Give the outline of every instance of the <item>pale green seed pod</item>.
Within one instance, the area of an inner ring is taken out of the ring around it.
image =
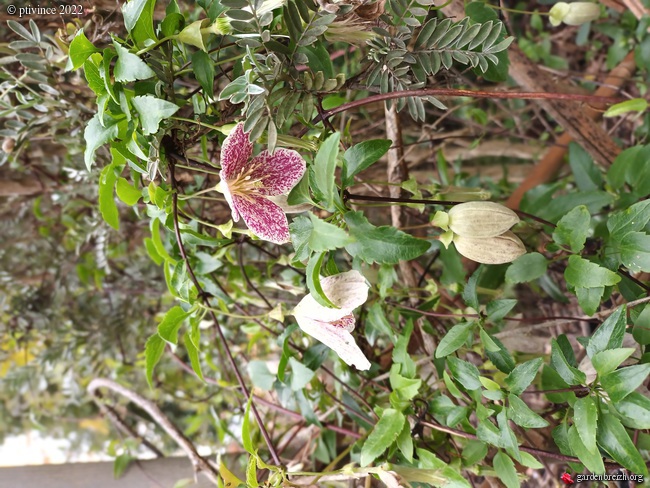
[[[492,237],[484,238],[466,237],[459,235],[455,235],[453,239],[454,244],[458,252],[465,257],[475,262],[487,264],[502,264],[511,262],[527,252],[521,240],[509,230],[501,235]]]
[[[504,233],[520,221],[516,213],[504,206],[493,202],[479,201],[474,201],[456,205],[448,212],[449,218],[449,222],[448,226],[455,234],[466,237],[477,238],[484,238],[498,236]]]
[[[574,26],[580,25],[598,19],[601,13],[601,9],[599,4],[588,2],[574,2],[570,3],[562,2],[558,2],[553,6],[549,12],[551,25],[557,26],[563,23],[567,25]]]

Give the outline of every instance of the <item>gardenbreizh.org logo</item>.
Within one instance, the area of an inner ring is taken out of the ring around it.
[[[617,481],[631,481],[641,485],[644,481],[644,475],[630,474],[621,472],[613,474],[576,474],[572,475],[566,472],[559,478],[566,486],[570,486],[574,484],[592,481],[602,482]]]

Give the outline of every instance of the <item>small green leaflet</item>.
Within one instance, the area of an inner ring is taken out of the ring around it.
[[[152,381],[153,372],[156,365],[162,356],[165,346],[165,341],[155,332],[147,341],[145,347],[145,355],[146,375],[147,381],[150,387],[153,388]]]
[[[569,428],[567,438],[569,446],[572,451],[580,460],[590,472],[598,474],[603,474],[605,470],[603,461],[597,448],[592,452],[587,449],[582,440],[575,425]],[[595,433],[595,423],[594,425],[594,435]]]
[[[453,326],[442,339],[435,350],[435,357],[438,358],[444,357],[454,352],[466,343],[471,334],[475,324],[474,322],[465,322]]]
[[[564,273],[567,283],[575,287],[593,288],[607,286],[612,286],[618,283],[622,279],[616,273],[595,263],[591,262],[576,255],[571,255],[568,261],[569,264]]]
[[[643,460],[638,450],[633,443],[625,429],[619,420],[611,414],[604,414],[599,419],[597,433],[597,442],[614,460],[629,470],[633,473],[648,476],[648,469]]]
[[[415,238],[390,226],[374,227],[361,212],[355,212],[349,211],[344,216],[351,235],[357,241],[346,246],[346,250],[352,255],[359,258],[368,263],[396,264],[401,260],[411,260],[425,253],[430,247],[430,243],[425,240]]]
[[[156,133],[162,120],[170,117],[176,113],[180,107],[168,101],[160,99],[150,95],[132,97],[132,103],[139,115],[144,135]]]
[[[115,189],[117,195],[121,201],[130,206],[132,206],[136,204],[142,195],[140,191],[129,183],[124,177],[118,177],[117,180]]]
[[[354,181],[354,176],[368,168],[386,153],[392,144],[392,140],[376,139],[362,142],[353,146],[346,150],[343,157],[343,165],[342,180],[344,186],[350,186]]]
[[[99,208],[103,218],[110,226],[117,230],[119,229],[119,214],[114,197],[114,188],[117,180],[115,164],[110,164],[103,169],[100,175],[98,192]]]
[[[586,206],[581,205],[576,207],[560,219],[553,234],[553,238],[556,243],[560,245],[568,245],[574,253],[579,253],[583,248],[590,229],[591,216]]]
[[[506,272],[506,281],[509,283],[518,283],[529,282],[539,278],[546,273],[548,262],[544,256],[536,252],[531,252],[523,255],[516,259],[508,268]]]
[[[597,353],[606,350],[620,348],[622,345],[627,322],[627,309],[626,305],[622,305],[615,310],[602,324],[593,334],[590,338],[586,348],[587,354],[591,359]]]
[[[324,258],[328,253],[323,252],[321,253],[315,253],[309,260],[306,271],[307,283],[308,288],[313,298],[320,304],[326,307],[333,308],[337,308],[325,294],[320,283],[320,271]]]
[[[509,407],[508,412],[508,416],[513,422],[522,427],[527,428],[542,428],[548,426],[548,422],[528,407],[528,405],[516,395],[510,394],[508,397]]]
[[[578,398],[573,405],[574,411],[574,423],[578,434],[586,450],[592,453],[597,453],[596,438],[596,428],[598,416],[598,412],[596,404],[594,400],[590,395],[582,398]]]
[[[84,137],[86,144],[86,148],[84,152],[84,158],[86,167],[89,172],[94,161],[95,153],[98,148],[110,141],[114,140],[118,135],[118,121],[107,116],[102,122],[98,113],[93,116],[88,123],[84,132]]]
[[[324,207],[327,209],[333,208],[335,181],[335,173],[338,153],[339,149],[340,133],[337,132],[330,135],[322,144],[314,160],[313,172],[314,176],[314,184],[322,194]]]
[[[292,242],[296,251],[296,259],[300,261],[299,256],[303,256],[308,255],[309,251],[318,252],[322,252],[336,249],[344,246],[354,241],[344,230],[332,224],[326,222],[316,217],[313,213],[309,212],[306,216],[299,216],[293,219],[290,227]]]
[[[493,462],[493,466],[499,478],[505,484],[507,488],[519,488],[520,485],[516,469],[513,461],[509,456],[501,451],[498,451],[494,457]]]
[[[82,29],[80,29],[71,42],[69,47],[70,67],[71,70],[75,70],[82,66],[88,57],[92,54],[99,51],[86,37]]]
[[[147,79],[153,77],[155,74],[153,70],[141,59],[136,54],[130,53],[127,49],[120,45],[117,41],[112,41],[118,57],[114,71],[115,81],[122,82],[127,82]]]
[[[178,331],[182,323],[191,313],[186,312],[179,306],[174,306],[166,313],[163,319],[158,326],[158,333],[160,337],[171,344],[177,344],[178,337]]]
[[[611,117],[615,117],[620,116],[626,114],[630,112],[636,112],[640,113],[645,111],[648,107],[648,101],[643,98],[636,98],[628,100],[613,105],[608,108],[603,115],[604,118]]]
[[[362,448],[360,458],[360,465],[363,467],[369,465],[389,447],[398,437],[406,421],[405,416],[399,411],[392,409],[385,409],[381,417],[368,437]]]
[[[543,362],[542,358],[537,358],[520,364],[515,367],[509,375],[505,378],[505,382],[510,392],[515,395],[520,395],[533,381],[540,367]]]
[[[605,375],[600,379],[601,385],[609,395],[611,401],[615,403],[623,399],[632,392],[636,390],[645,380],[650,372],[650,363],[644,363],[619,369],[615,371]]]

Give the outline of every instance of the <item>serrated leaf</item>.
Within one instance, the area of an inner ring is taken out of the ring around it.
[[[71,42],[69,48],[69,53],[71,64],[71,69],[75,70],[82,66],[90,55],[100,51],[88,39],[85,35],[82,28],[80,29]]]
[[[583,248],[590,229],[591,216],[586,206],[582,205],[575,208],[563,217],[559,221],[553,234],[553,238],[556,243],[560,245],[568,245],[574,253],[579,253]]]
[[[623,343],[623,339],[627,323],[627,308],[625,304],[616,308],[616,309],[602,324],[592,335],[586,347],[587,354],[591,359],[597,353],[606,350],[620,348]]]
[[[193,53],[191,58],[192,70],[197,80],[200,84],[207,96],[214,99],[214,84],[215,72],[214,63],[208,54],[202,50],[198,50]]]
[[[147,382],[151,388],[153,388],[152,379],[154,369],[162,356],[165,346],[165,341],[155,332],[147,341],[145,347],[145,356],[146,374]]]
[[[528,407],[528,405],[516,395],[510,394],[508,398],[509,403],[508,416],[513,422],[521,427],[528,428],[542,428],[548,426],[548,422]]]
[[[587,449],[582,440],[575,425],[569,428],[567,438],[568,444],[572,451],[580,460],[591,473],[598,474],[604,474],[605,470],[603,461],[597,448],[593,452]],[[595,433],[595,424],[594,426],[594,435]]]
[[[600,378],[601,385],[609,395],[611,401],[615,403],[619,402],[632,392],[636,390],[646,379],[650,371],[650,363],[646,363],[627,367],[615,371],[605,375]]]
[[[543,362],[542,358],[537,358],[517,365],[504,380],[510,392],[516,395],[520,395],[533,381],[540,367]]]
[[[374,263],[385,264],[396,264],[401,260],[411,260],[425,253],[430,247],[430,242],[413,237],[390,226],[376,227],[368,222],[362,212],[348,211],[344,216],[351,235],[357,241],[346,246],[346,250],[353,256],[357,257],[370,264]]]
[[[600,377],[613,371],[635,351],[633,348],[616,348],[602,351],[595,354],[591,359],[592,365]]]
[[[623,399],[614,405],[617,410],[622,417],[623,422],[630,427],[638,429],[650,429],[650,398],[638,392],[632,392]]]
[[[569,364],[556,339],[551,339],[551,367],[559,374],[563,381],[570,385],[575,385],[584,384],[586,381],[586,374]]]
[[[453,326],[441,340],[435,351],[435,357],[440,358],[444,357],[454,352],[467,342],[467,340],[471,334],[475,324],[474,322],[465,322]]]
[[[569,256],[568,265],[564,273],[567,283],[575,287],[592,288],[607,286],[612,286],[618,283],[622,279],[616,273],[595,263],[591,262],[576,255]]]
[[[179,306],[174,306],[167,312],[158,326],[158,335],[168,343],[176,345],[178,338],[178,332],[182,323],[190,314],[186,312]]]
[[[493,461],[493,466],[498,476],[507,488],[519,488],[520,485],[517,473],[514,463],[509,456],[501,451],[500,451],[495,454]]]
[[[115,81],[122,82],[127,82],[147,79],[153,77],[155,74],[153,70],[141,59],[135,54],[131,53],[125,48],[120,45],[117,41],[112,41],[116,51],[118,59],[115,65],[114,73]]]
[[[398,411],[390,408],[384,410],[381,417],[363,445],[360,457],[360,465],[363,467],[368,465],[383,453],[397,438],[401,431],[406,420],[404,415]]]
[[[477,367],[470,363],[457,358],[453,356],[446,357],[447,364],[452,374],[453,378],[470,391],[480,389],[482,385],[479,378],[480,375]]]
[[[197,347],[192,340],[191,335],[188,331],[183,338],[184,345],[189,357],[191,366],[193,370],[199,378],[203,381],[205,381],[202,373],[199,355],[199,351]]]
[[[477,292],[477,288],[479,279],[485,268],[483,266],[479,266],[469,279],[463,290],[462,297],[466,304],[471,307],[478,311],[479,309],[479,304]]]
[[[114,190],[117,178],[114,164],[110,164],[103,169],[100,175],[98,191],[98,197],[100,213],[105,221],[112,227],[117,230],[119,230],[119,214],[114,197]]]
[[[392,144],[392,141],[383,139],[376,139],[362,142],[353,146],[346,150],[343,157],[344,162],[342,176],[343,184],[346,186],[352,185],[354,176],[368,168],[386,153]]]
[[[157,132],[161,121],[172,116],[178,111],[180,107],[168,101],[160,99],[150,95],[137,96],[132,99],[133,105],[139,115],[144,135],[153,134]]]
[[[597,442],[614,460],[629,470],[633,473],[648,476],[648,469],[643,460],[638,450],[633,443],[620,421],[611,414],[604,414],[599,418],[597,434]]]
[[[110,141],[114,140],[118,135],[118,121],[111,118],[105,118],[102,125],[98,112],[88,123],[84,131],[84,139],[86,143],[86,147],[84,153],[84,158],[86,167],[89,172],[93,163],[96,150],[103,145]]]
[[[607,227],[611,235],[621,240],[628,232],[634,232],[641,231],[647,224],[650,220],[650,200],[645,200],[634,204],[624,211],[620,211],[615,213],[610,216],[607,222]]]
[[[620,254],[622,264],[634,273],[641,272],[650,272],[650,235],[642,232],[630,232],[622,238],[618,244],[618,250]]]
[[[314,178],[314,183],[322,194],[323,198],[323,203],[326,208],[332,208],[334,196],[336,163],[339,150],[340,133],[336,132],[329,136],[322,144],[314,160],[313,170]]]
[[[520,283],[529,282],[539,278],[546,273],[548,262],[544,256],[536,252],[525,254],[516,259],[508,268],[506,272],[506,281],[509,283]]]
[[[598,417],[598,412],[596,404],[594,400],[590,395],[576,400],[573,406],[574,410],[574,422],[576,430],[581,439],[582,443],[587,450],[592,453],[597,453],[596,436],[596,429]]]

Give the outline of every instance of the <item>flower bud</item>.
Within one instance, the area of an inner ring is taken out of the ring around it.
[[[7,154],[12,152],[15,146],[15,140],[12,138],[5,138],[2,144],[2,150]]]
[[[511,232],[507,231],[501,235],[492,237],[484,238],[466,237],[459,235],[454,236],[453,241],[458,252],[465,257],[476,262],[487,264],[502,264],[511,262],[527,252],[521,240]]]
[[[448,212],[449,218],[449,227],[455,234],[466,237],[477,238],[495,237],[501,235],[514,225],[519,222],[519,218],[515,212],[504,206],[493,202],[475,201],[456,205]]]
[[[559,2],[553,6],[549,12],[551,25],[557,26],[561,23],[568,25],[575,26],[583,24],[599,18],[601,13],[601,9],[599,4],[588,2],[575,2],[571,3]]]

